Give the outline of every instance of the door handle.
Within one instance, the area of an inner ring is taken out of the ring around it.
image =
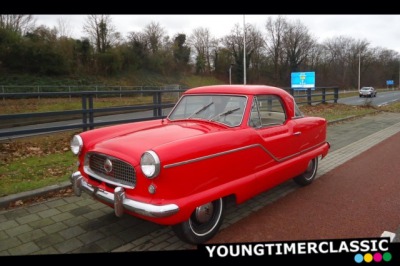
[[[295,136],[298,136],[302,134],[300,133],[302,132],[298,131],[292,134]]]

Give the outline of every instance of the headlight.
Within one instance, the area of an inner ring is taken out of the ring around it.
[[[78,135],[74,135],[70,143],[71,151],[74,153],[72,154],[78,155],[81,151],[83,146],[83,142],[82,138]]]
[[[159,158],[155,152],[153,151],[147,151],[142,155],[140,165],[141,163],[141,169],[145,176],[150,179],[154,178],[159,174],[160,170],[160,162]]]

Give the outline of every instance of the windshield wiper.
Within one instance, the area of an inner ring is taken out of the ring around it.
[[[238,110],[240,110],[240,107],[238,107],[236,108],[230,109],[221,113],[218,114],[214,116],[210,119],[209,120],[209,121],[213,121],[222,116],[225,116],[230,114]]]
[[[210,103],[200,108],[193,113],[189,116],[185,119],[187,119],[191,118],[193,116],[198,114],[206,109],[214,103],[212,102],[210,102]]]

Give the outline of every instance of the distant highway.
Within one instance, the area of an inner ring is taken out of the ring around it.
[[[351,105],[363,105],[370,104],[377,107],[384,106],[394,102],[400,101],[400,91],[388,91],[382,92],[378,91],[377,96],[372,98],[367,98],[356,96],[352,97],[340,98],[339,96],[338,103],[339,103]]]

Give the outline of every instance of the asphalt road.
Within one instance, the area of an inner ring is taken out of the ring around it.
[[[400,101],[400,91],[396,90],[391,90],[393,91],[386,91],[384,92],[378,91],[377,96],[372,98],[355,96],[356,97],[351,97],[341,98],[339,97],[338,103],[346,104],[351,105],[364,105],[368,104],[379,107],[387,105],[394,102]]]

